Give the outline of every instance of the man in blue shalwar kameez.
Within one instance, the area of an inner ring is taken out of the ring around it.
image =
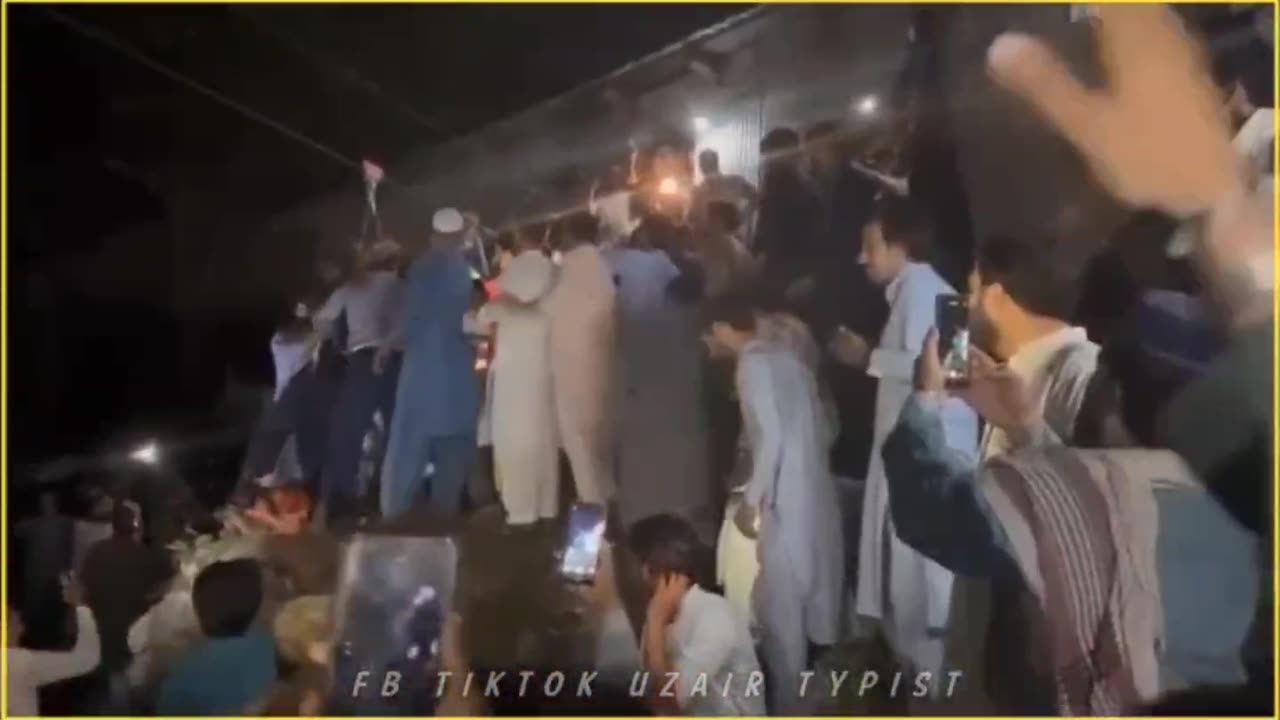
[[[404,353],[388,450],[382,472],[381,507],[384,518],[407,513],[423,494],[422,480],[429,464],[433,469],[430,485],[431,508],[450,515],[460,511],[463,493],[477,453],[475,436],[480,403],[479,388],[474,372],[475,351],[463,328],[463,316],[470,308],[473,290],[470,269],[462,248],[466,222],[458,211],[449,207],[435,212],[430,247],[412,262],[406,284],[403,337]]]

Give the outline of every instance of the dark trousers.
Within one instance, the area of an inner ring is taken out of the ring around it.
[[[350,354],[344,377],[333,408],[321,484],[323,502],[329,519],[363,513],[369,510],[361,504],[376,496],[373,486],[380,471],[395,400],[400,363],[399,355],[390,357],[382,373],[375,373],[373,367],[375,350],[369,349]]]
[[[250,439],[240,474],[235,495],[238,502],[248,502],[255,481],[274,470],[289,436],[294,432],[295,418],[285,403],[289,391],[293,390],[295,395],[298,384],[291,381],[280,398],[276,399],[265,409],[256,426]]]
[[[319,497],[320,481],[325,461],[333,411],[342,384],[346,360],[335,352],[325,352],[317,364],[309,365],[289,380],[280,396],[267,407],[253,432],[242,468],[236,495],[239,501],[250,501],[252,482],[273,471],[289,437],[294,437],[297,456],[302,474],[302,484],[313,497]]]

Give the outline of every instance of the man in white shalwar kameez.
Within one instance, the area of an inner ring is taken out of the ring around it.
[[[614,493],[611,407],[615,336],[615,287],[610,269],[595,243],[597,222],[590,215],[582,214],[570,219],[555,284],[541,304],[549,323],[550,363],[555,420],[561,444],[568,458],[579,501],[602,504]]]
[[[843,529],[839,501],[828,465],[829,429],[813,375],[791,347],[759,336],[756,312],[748,305],[730,298],[712,310],[711,341],[738,354],[737,384],[751,458],[751,475],[744,492],[740,525],[759,528],[757,544],[760,567],[752,595],[753,613],[758,626],[772,714],[785,715],[812,714],[816,697],[812,687],[801,693],[802,673],[814,665],[814,646],[831,646],[838,640],[845,599]]]
[[[553,519],[558,512],[558,444],[550,352],[550,322],[540,303],[553,288],[555,266],[537,247],[521,247],[499,278],[500,296],[483,307],[477,317],[481,325],[495,328],[495,354],[490,371],[492,375],[491,426],[495,466],[495,482],[510,525],[529,525],[541,519]]]
[[[865,368],[868,374],[879,379],[872,451],[865,485],[855,608],[858,616],[878,621],[885,638],[899,662],[916,672],[943,672],[943,638],[950,611],[953,574],[900,540],[893,527],[888,504],[888,488],[880,451],[912,391],[914,364],[930,327],[934,326],[937,296],[955,292],[925,260],[932,233],[925,212],[907,200],[893,198],[882,201],[864,231],[861,261],[873,283],[884,287],[891,311],[877,347],[873,351],[868,342],[841,327],[831,345],[838,360],[850,366]],[[961,400],[947,399],[943,415],[948,446],[973,456],[978,444],[977,416]]]

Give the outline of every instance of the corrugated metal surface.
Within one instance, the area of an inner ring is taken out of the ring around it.
[[[903,59],[909,10],[898,6],[777,6],[760,9],[746,18],[628,67],[611,76],[480,131],[471,136],[392,167],[394,174],[410,187],[388,193],[387,212],[424,220],[437,205],[459,204],[479,211],[492,226],[518,215],[535,214],[585,201],[585,186],[570,193],[559,187],[571,171],[588,178],[601,175],[612,165],[626,161],[628,138],[642,139],[656,127],[669,126],[691,129],[694,115],[708,118],[712,127],[695,140],[698,147],[713,147],[721,154],[722,170],[757,178],[758,141],[769,128],[785,125],[801,130],[821,120],[840,119],[852,99],[887,88]],[[728,51],[719,84],[690,70],[689,62],[705,49]],[[641,95],[612,108],[603,91],[612,86],[624,95],[641,89]],[[286,224],[304,223],[328,214],[309,210],[294,214]],[[334,233],[333,226],[314,228],[321,235]]]

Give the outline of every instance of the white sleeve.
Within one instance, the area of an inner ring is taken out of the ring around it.
[[[39,686],[53,683],[87,674],[98,666],[101,658],[100,640],[96,623],[90,610],[86,607],[76,607],[77,637],[75,645],[68,651],[44,651],[18,650],[32,680]]]
[[[338,321],[338,315],[342,315],[343,307],[347,305],[347,286],[343,286],[330,293],[329,297],[311,317],[316,323],[328,325]]]
[[[910,278],[905,278],[902,290],[904,306],[903,331],[903,349],[876,349],[871,352],[867,373],[873,377],[911,381],[914,376],[915,363],[923,347],[924,339],[928,331],[935,324],[935,306],[938,293],[932,288],[924,288],[910,284]]]
[[[733,651],[733,639],[737,634],[732,616],[724,613],[704,612],[693,625],[692,635],[683,643],[678,656],[675,660],[675,668],[678,678],[678,691],[681,697],[681,708],[685,708],[700,677],[717,678],[727,664]]]
[[[127,642],[130,652],[135,655],[139,654],[146,650],[151,633],[152,619],[156,606],[153,606],[129,628]]]
[[[1097,346],[1087,345],[1059,350],[1063,355],[1050,363],[1057,367],[1050,375],[1042,413],[1042,421],[1027,438],[1028,444],[1035,446],[1058,445],[1072,438],[1078,414],[1097,365]]]

